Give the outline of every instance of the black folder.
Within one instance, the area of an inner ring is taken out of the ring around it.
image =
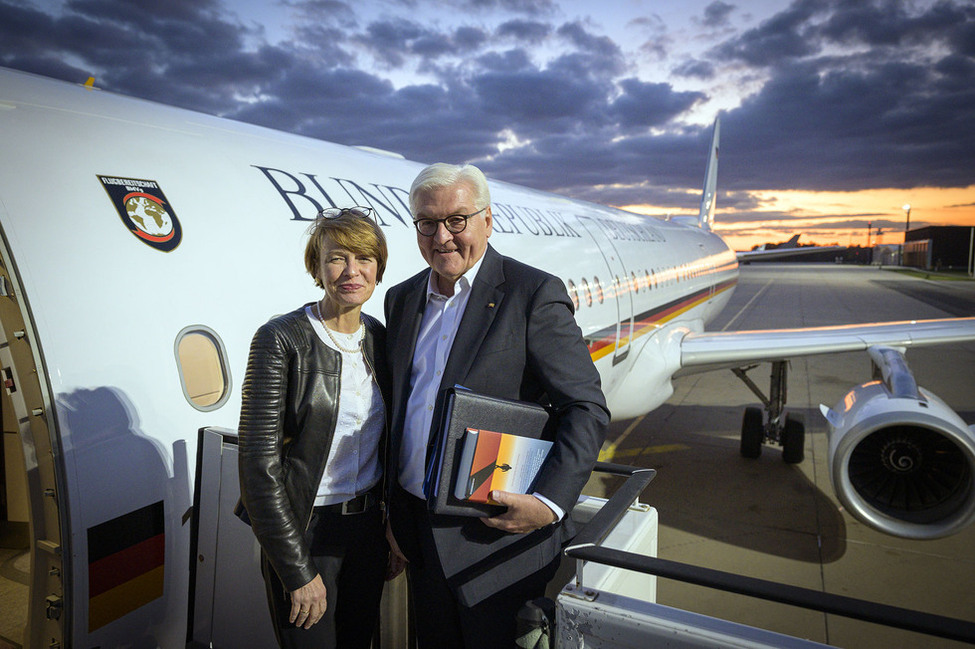
[[[454,494],[454,486],[462,453],[462,442],[468,428],[484,429],[536,438],[554,440],[554,430],[549,410],[535,403],[507,400],[479,394],[459,386],[442,390],[438,397],[434,419],[435,423],[428,452],[424,488],[429,510],[437,514],[465,516],[492,516],[503,512],[505,507],[457,499]]]

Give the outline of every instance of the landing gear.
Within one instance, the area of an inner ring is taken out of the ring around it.
[[[804,419],[799,415],[788,414],[785,420],[785,424],[782,430],[781,441],[783,448],[782,458],[785,463],[792,464],[797,464],[802,462],[804,458]]]
[[[763,415],[761,410],[756,407],[747,407],[744,412],[741,429],[740,453],[743,457],[751,459],[758,458],[761,454],[765,433],[763,423]]]
[[[740,452],[743,457],[756,458],[760,456],[763,444],[766,440],[783,446],[783,461],[790,464],[800,463],[804,458],[804,422],[801,416],[790,414],[782,417],[787,395],[787,366],[785,361],[776,361],[772,363],[769,397],[765,396],[757,385],[747,376],[747,372],[757,366],[732,369],[733,373],[747,385],[751,391],[759,397],[765,407],[766,418],[759,407],[746,407],[742,422]]]

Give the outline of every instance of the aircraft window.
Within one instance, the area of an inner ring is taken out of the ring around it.
[[[200,324],[182,329],[177,336],[175,344],[175,353],[184,395],[193,407],[202,411],[211,411],[219,408],[228,400],[230,391],[230,377],[226,359],[227,355],[222,342],[213,330]]]
[[[653,284],[653,280],[649,271],[645,269],[645,285],[648,291],[651,289]]]
[[[604,291],[598,277],[594,276],[593,283],[593,287],[596,293],[596,298],[601,305],[604,301]]]
[[[592,306],[592,294],[587,280],[584,277],[581,281],[581,285],[585,296],[587,306]]]
[[[614,294],[618,297],[622,296],[623,291],[622,290],[622,285],[618,276],[615,276],[613,286],[614,290]]]
[[[631,271],[632,283],[633,290],[635,293],[639,293],[640,285],[639,281],[634,271]]]
[[[575,309],[578,310],[579,306],[579,299],[576,287],[572,280],[568,280],[568,292],[573,303]]]

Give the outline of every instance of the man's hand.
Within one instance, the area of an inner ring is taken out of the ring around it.
[[[322,618],[327,608],[326,589],[319,574],[314,579],[300,588],[290,593],[292,605],[289,621],[299,627],[309,629]]]
[[[389,522],[387,520],[386,531],[386,537],[390,550],[389,558],[386,575],[386,581],[390,581],[404,571],[408,560],[400,549],[393,535]]]
[[[489,497],[496,502],[507,507],[507,511],[494,517],[480,519],[485,525],[511,533],[527,533],[548,525],[556,521],[556,515],[549,507],[533,495],[511,493],[494,489]]]

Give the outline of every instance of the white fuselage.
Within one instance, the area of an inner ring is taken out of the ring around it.
[[[385,279],[364,310],[382,319],[383,289],[424,269],[407,206],[407,190],[422,164],[0,70],[0,218],[6,258],[40,363],[37,373],[48,394],[69,529],[63,544],[69,555],[74,646],[93,646],[152,627],[161,647],[179,647],[185,627],[189,534],[185,516],[191,505],[197,431],[203,426],[237,427],[240,391],[251,334],[268,318],[322,297],[302,267],[306,225],[322,206],[372,205],[389,241],[390,257]],[[501,252],[560,276],[579,305],[575,316],[591,349],[614,417],[631,417],[651,410],[667,399],[674,366],[667,332],[676,326],[697,331],[727,303],[738,276],[735,255],[713,232],[501,183],[491,183],[494,229],[490,242]],[[88,529],[156,501],[164,502],[166,539],[165,596],[104,626],[89,629]],[[201,325],[211,330],[226,352],[229,396],[217,409],[199,410],[185,398],[174,346],[181,330]],[[139,179],[161,190],[179,226],[176,246],[167,252],[146,243],[170,236],[173,224],[152,217],[156,203],[135,196],[132,204],[146,226],[141,236],[127,228],[109,192],[110,183],[102,178]]]

